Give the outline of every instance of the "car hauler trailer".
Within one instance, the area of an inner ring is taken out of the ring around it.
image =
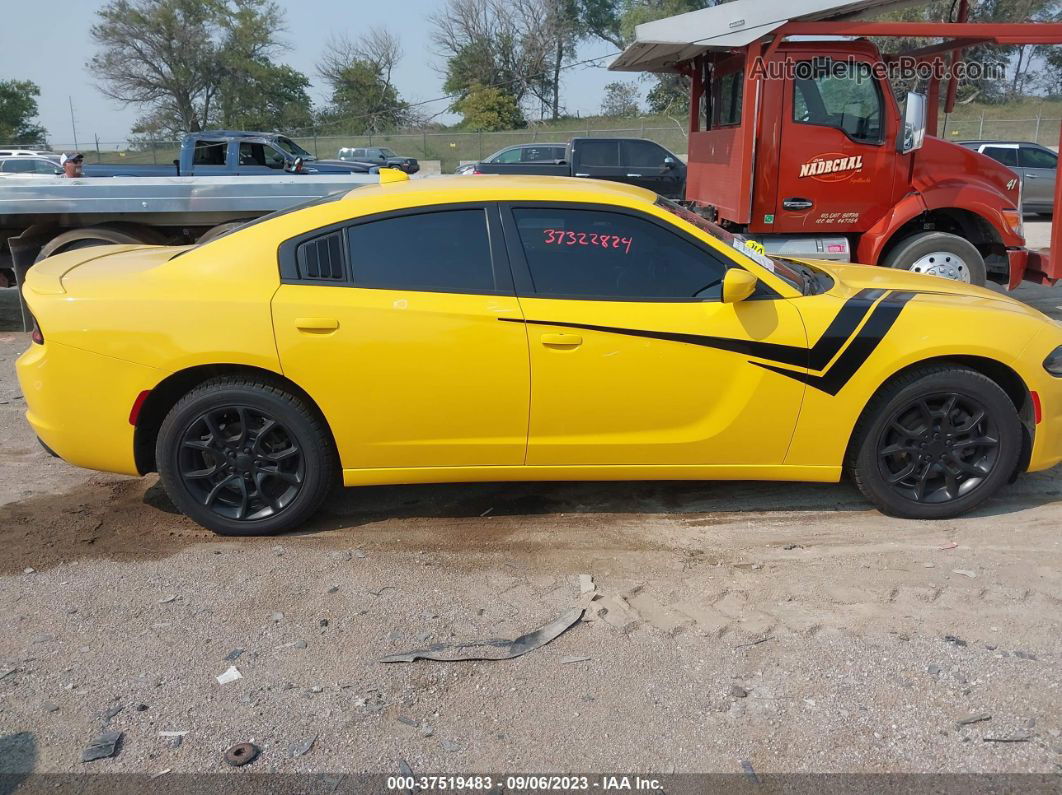
[[[379,175],[355,174],[218,177],[132,177],[38,180],[0,178],[0,269],[6,273],[5,281],[21,284],[25,274],[35,261],[65,251],[86,246],[129,243],[168,244],[192,243],[221,233],[232,225],[363,184],[380,182]]]
[[[634,42],[609,66],[614,71],[678,72],[691,79],[687,199],[702,212],[774,254],[813,257],[903,268],[978,283],[991,280],[1013,289],[1024,280],[1052,285],[1062,274],[1058,256],[1062,223],[1052,227],[1052,253],[1025,248],[1020,182],[1012,171],[986,157],[936,137],[942,82],[946,114],[953,110],[963,49],[975,45],[1062,44],[1062,23],[967,23],[968,0],[954,2],[955,22],[869,22],[864,16],[911,4],[908,0],[736,0],[725,4],[640,25]],[[909,93],[902,112],[889,81],[890,69],[925,75],[925,94]],[[900,55],[883,55],[867,36],[939,40]],[[1053,202],[1058,207],[1062,186],[1059,181]]]

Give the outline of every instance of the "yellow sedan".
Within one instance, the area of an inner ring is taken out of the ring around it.
[[[266,534],[297,527],[308,520],[335,485],[526,480],[722,479],[837,481],[847,470],[870,501],[889,514],[914,518],[949,518],[975,507],[1021,471],[1044,470],[1062,460],[1062,327],[1017,301],[982,288],[907,272],[774,257],[647,190],[584,179],[495,177],[409,180],[386,170],[380,182],[258,220],[208,243],[192,247],[106,246],[52,256],[31,269],[23,293],[36,321],[33,343],[17,363],[29,421],[45,446],[73,465],[133,475],[157,471],[173,502],[192,519],[221,534]]]

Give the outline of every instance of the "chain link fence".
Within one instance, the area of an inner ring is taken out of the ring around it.
[[[335,159],[342,147],[387,146],[400,155],[415,157],[423,161],[440,161],[442,173],[452,173],[461,162],[478,161],[503,148],[522,143],[566,143],[571,137],[635,137],[652,139],[677,155],[687,154],[687,132],[678,123],[661,127],[658,119],[651,119],[652,126],[631,118],[624,126],[608,129],[596,128],[590,123],[581,126],[537,128],[497,132],[410,132],[369,135],[291,136],[297,143],[320,159]],[[1016,119],[987,118],[983,114],[979,117],[942,118],[940,136],[950,140],[982,139],[1033,141],[1054,147],[1058,144],[1061,119],[1036,118]],[[140,142],[94,140],[75,148],[74,143],[52,144],[54,151],[77,149],[85,153],[87,162],[167,165],[178,157],[180,143],[173,141]]]

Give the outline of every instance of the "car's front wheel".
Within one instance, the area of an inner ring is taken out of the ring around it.
[[[849,451],[847,466],[861,492],[885,513],[903,518],[922,519],[950,518],[970,510],[992,495],[1014,473],[1022,447],[1022,430],[1016,407],[1001,387],[981,373],[959,366],[926,366],[903,375],[886,385],[870,402],[856,428]]]
[[[161,424],[155,452],[161,481],[175,506],[196,522],[221,535],[269,535],[298,527],[318,509],[338,479],[338,461],[331,436],[320,417],[305,402],[276,384],[248,377],[219,377],[197,386],[177,402]]]

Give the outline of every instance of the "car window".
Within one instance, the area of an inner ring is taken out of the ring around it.
[[[607,211],[560,208],[515,208],[513,213],[536,294],[553,297],[623,300],[712,300],[721,297],[721,282],[727,266],[721,259],[646,218]]]
[[[1020,162],[1022,167],[1029,168],[1034,168],[1055,169],[1057,166],[1057,156],[1053,153],[1038,148],[1021,146],[1020,151]]]
[[[841,130],[854,140],[875,143],[882,142],[882,111],[883,99],[878,82],[873,76],[869,64],[832,61],[824,63],[807,61],[798,66],[798,75],[802,64],[813,77],[797,77],[794,82],[793,119],[798,123],[831,127]]]
[[[43,159],[33,159],[34,171],[39,174],[54,175],[58,173],[62,173],[62,170],[53,162]]]
[[[995,147],[990,146],[982,148],[981,153],[1007,166],[1017,166],[1017,149],[1014,147]]]
[[[5,161],[4,171],[8,173],[35,173],[34,161],[27,158],[15,158]]]
[[[388,148],[381,148],[379,151],[381,156],[386,158],[397,157],[397,156],[393,151]]]
[[[354,287],[472,293],[493,293],[495,286],[485,212],[481,209],[460,209],[398,216],[355,225],[348,229],[348,243]]]
[[[226,165],[227,142],[223,141],[205,140],[196,140],[194,143],[193,160],[193,165]]]
[[[521,148],[517,147],[510,149],[504,150],[497,154],[490,162],[505,163],[512,163],[519,162],[522,158]]]
[[[658,168],[663,167],[665,158],[669,156],[668,152],[659,145],[651,141],[635,140],[623,140],[620,144],[621,163],[626,167],[653,167]]]
[[[589,140],[583,140],[578,143],[579,162],[583,166],[613,167],[619,165],[619,149],[618,142],[614,140],[603,140],[599,141]]]

